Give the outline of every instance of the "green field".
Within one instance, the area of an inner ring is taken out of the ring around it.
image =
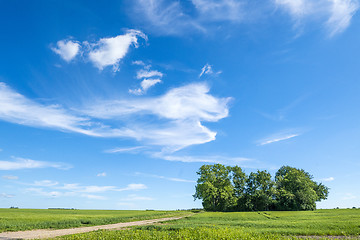
[[[182,211],[127,211],[105,210],[73,210],[23,209],[0,209],[0,232],[9,231],[14,231],[38,229],[61,229],[65,228],[89,226],[109,224],[123,222],[127,222],[141,220],[167,217],[176,216],[180,216],[189,213]]]
[[[105,230],[62,237],[61,239],[75,240],[80,239],[184,239],[286,239],[298,239],[297,236],[321,236],[325,238],[328,236],[359,236],[360,232],[360,210],[356,209],[341,209],[337,210],[323,210],[300,212],[251,212],[229,213],[214,213],[206,212],[197,214],[180,220],[149,226],[135,227],[130,230],[116,231],[107,231]]]
[[[227,213],[215,212],[202,212],[179,220],[161,223],[154,225],[136,227],[126,230],[114,231],[102,230],[88,233],[65,236],[57,239],[91,239],[177,239],[249,239],[295,239],[299,236],[320,236],[324,237],[331,236],[360,236],[360,209],[335,209],[331,210],[305,211],[301,212],[232,212]],[[94,210],[44,210],[22,209],[0,209],[0,231],[11,231],[50,228],[65,228],[98,225],[174,216],[188,215],[189,211],[116,211]]]

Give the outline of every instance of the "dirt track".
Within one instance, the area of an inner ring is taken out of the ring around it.
[[[144,225],[151,224],[159,222],[174,220],[181,219],[187,216],[183,216],[181,217],[174,217],[155,219],[139,221],[131,222],[120,223],[105,225],[93,226],[89,227],[85,227],[66,229],[51,230],[45,229],[27,231],[11,232],[6,232],[0,233],[0,240],[21,239],[34,239],[49,238],[66,235],[81,233],[93,231],[103,229],[109,229],[113,230],[120,229],[126,227]]]

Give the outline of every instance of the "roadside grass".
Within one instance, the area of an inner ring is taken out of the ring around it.
[[[274,234],[265,234],[253,233],[245,232],[240,229],[232,228],[218,228],[198,227],[196,228],[172,229],[171,228],[166,230],[165,229],[141,230],[137,229],[116,231],[102,230],[87,233],[72,235],[57,238],[55,239],[70,240],[101,240],[99,239],[114,240],[128,239],[135,240],[160,240],[175,240],[179,239],[184,240],[196,240],[234,240],[238,239],[249,240],[263,240],[286,239],[295,239],[291,237],[286,237]]]
[[[335,239],[347,236],[352,237],[359,237],[360,231],[360,210],[356,209],[337,209],[335,210],[325,210],[294,212],[245,212],[229,213],[207,212],[197,214],[178,220],[171,221],[160,224],[134,227],[129,230],[112,231],[104,230],[81,234],[72,235],[60,237],[58,239],[70,240],[93,239],[195,239],[208,239],[212,240],[225,239],[249,239],[257,240],[266,239],[270,240],[277,239],[299,239],[298,236],[306,236],[310,239],[314,236],[319,236],[315,239]],[[306,237],[301,239],[307,239]]]
[[[114,210],[79,210],[35,209],[0,209],[0,232],[11,231],[18,231],[38,229],[61,229],[77,227],[101,225],[117,223],[168,217],[187,215],[189,212],[184,211],[137,211],[133,210],[129,211],[121,210],[122,211]]]
[[[330,210],[302,211],[281,211],[251,212],[224,213],[216,212],[207,212],[182,219],[173,222],[168,225],[174,228],[203,227],[216,227],[241,228],[244,232],[259,233],[269,233],[285,235],[333,235],[352,236],[360,234],[360,209],[334,209]]]

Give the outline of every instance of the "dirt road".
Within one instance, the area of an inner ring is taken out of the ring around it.
[[[66,229],[51,230],[45,229],[26,231],[12,232],[6,232],[0,233],[0,240],[21,239],[33,239],[50,238],[60,236],[88,232],[103,229],[109,229],[114,230],[132,226],[136,226],[152,224],[160,222],[181,219],[187,216],[183,216],[181,217],[173,217],[156,219],[146,220],[131,222],[120,223],[105,225],[85,227]]]

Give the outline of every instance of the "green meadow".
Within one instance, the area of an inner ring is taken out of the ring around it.
[[[137,211],[133,210],[129,211],[121,210],[122,211],[114,210],[75,210],[53,209],[0,209],[0,232],[9,231],[16,231],[38,229],[60,229],[78,227],[100,225],[124,222],[128,222],[142,220],[176,216],[180,216],[189,213],[182,211]]]
[[[127,230],[113,231],[102,230],[89,233],[66,236],[59,238],[68,240],[89,239],[193,239],[278,239],[298,239],[299,236],[304,236],[322,238],[326,239],[331,236],[339,236],[339,238],[346,236],[357,237],[360,233],[360,210],[356,209],[336,209],[332,210],[326,210],[291,212],[233,212],[229,213],[211,212],[207,212],[199,213],[183,219],[154,225],[135,227]]]
[[[87,239],[93,240],[100,239],[215,239],[296,239],[300,236],[317,236],[324,239],[330,236],[360,237],[360,209],[334,209],[332,210],[298,211],[233,212],[200,212],[179,220],[164,222],[152,225],[134,227],[124,230],[117,230],[113,231],[103,230],[80,234],[70,235],[57,238],[70,240]],[[175,216],[182,216],[189,215],[190,211],[129,211],[95,210],[45,210],[23,209],[0,209],[0,231],[12,231],[50,228],[55,229],[116,223]]]

